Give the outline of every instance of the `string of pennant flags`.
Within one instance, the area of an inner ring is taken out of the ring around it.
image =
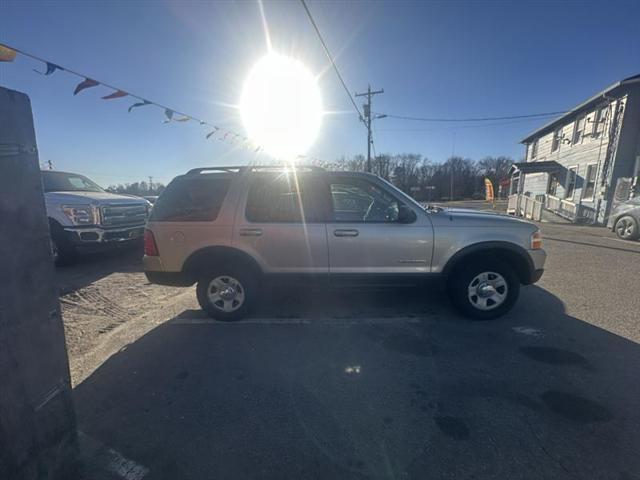
[[[82,78],[73,91],[74,96],[85,90],[98,86],[102,86],[112,89],[113,93],[100,97],[104,100],[111,100],[126,97],[130,97],[138,101],[129,106],[127,110],[130,114],[134,108],[152,105],[163,110],[165,119],[162,123],[194,121],[210,129],[205,136],[207,140],[213,137],[226,142],[244,147],[257,153],[263,150],[262,146],[254,144],[249,138],[235,132],[228,130],[196,117],[147,99],[141,96],[113,86],[101,81],[96,80],[91,76],[83,74],[5,44],[0,44],[0,62],[13,62],[18,54],[25,56],[45,64],[44,70],[32,69],[37,73],[44,76],[51,76],[57,71],[63,71],[78,77]]]
[[[40,70],[34,68],[33,71],[43,76],[51,76],[57,71],[65,72],[83,79],[76,86],[73,92],[74,96],[85,90],[99,86],[106,87],[114,91],[109,94],[101,97],[102,100],[111,100],[120,98],[129,97],[137,101],[128,107],[128,113],[137,108],[148,106],[154,106],[164,111],[164,123],[180,122],[182,123],[192,121],[202,126],[207,127],[206,140],[214,138],[227,143],[242,147],[257,153],[263,152],[264,148],[243,135],[182,112],[164,105],[147,99],[141,96],[113,86],[104,82],[96,80],[91,76],[83,74],[68,68],[5,44],[0,43],[0,62],[13,62],[18,54],[43,63],[45,68]],[[317,158],[306,155],[299,155],[298,159],[304,159],[314,162],[320,162]]]

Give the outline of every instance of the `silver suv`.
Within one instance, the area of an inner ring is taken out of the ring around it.
[[[197,297],[200,305],[212,318],[234,320],[246,316],[266,281],[285,280],[299,284],[304,281],[321,282],[332,286],[361,285],[411,285],[433,277],[443,278],[454,305],[466,315],[478,319],[494,318],[507,312],[516,302],[521,284],[532,284],[541,277],[546,256],[539,229],[532,223],[499,214],[422,206],[389,183],[369,173],[329,172],[315,167],[290,169],[263,167],[215,167],[194,169],[174,179],[155,203],[145,234],[145,273],[150,282],[167,285],[187,286],[197,283]]]

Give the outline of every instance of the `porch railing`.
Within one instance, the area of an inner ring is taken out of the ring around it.
[[[547,194],[545,198],[544,208],[571,221],[577,222],[594,223],[595,221],[595,210],[592,208],[581,204],[577,204],[568,200],[560,198]]]
[[[531,197],[520,194],[514,194],[509,196],[508,200],[507,213],[537,221],[541,220],[543,205],[543,203]]]

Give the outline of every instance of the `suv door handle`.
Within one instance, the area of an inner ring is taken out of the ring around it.
[[[337,237],[355,237],[359,235],[359,231],[355,229],[336,229],[338,230],[334,230],[334,235]]]
[[[239,235],[242,236],[261,236],[263,233],[262,229],[258,228],[244,228],[239,230]]]

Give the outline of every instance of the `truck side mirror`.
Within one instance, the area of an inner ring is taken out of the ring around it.
[[[403,204],[399,204],[397,221],[398,223],[409,224],[415,222],[417,218],[416,213],[409,207]]]

